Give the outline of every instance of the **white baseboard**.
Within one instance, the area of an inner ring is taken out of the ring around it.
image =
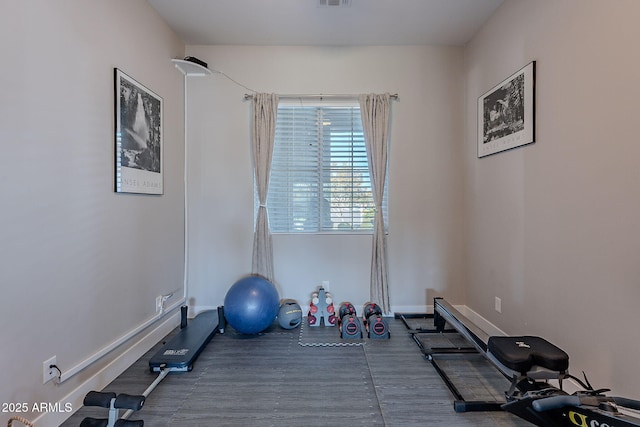
[[[391,305],[391,313],[413,313],[422,313],[433,314],[433,306],[420,305],[404,306],[395,306]],[[198,314],[205,311],[213,310],[217,309],[217,306],[193,306],[189,308],[189,318],[193,318]],[[305,317],[309,310],[309,304],[300,304],[303,315]],[[356,306],[356,310],[360,315],[361,307]],[[338,308],[336,305],[336,311]]]
[[[71,406],[72,412],[46,412],[32,421],[37,425],[48,426],[59,425],[61,424],[83,406],[83,400],[86,394],[92,390],[101,390],[115,379],[164,337],[179,325],[180,321],[180,310],[163,320],[154,328],[124,351],[112,361],[99,371],[58,402],[57,407],[63,408]]]
[[[467,317],[479,327],[490,335],[506,335],[504,332],[487,320],[465,305],[454,305],[455,308]],[[432,305],[391,305],[391,313],[414,314],[433,314],[434,310]],[[189,308],[189,317],[191,318],[202,312],[217,309],[217,307],[211,306],[194,306]],[[301,304],[301,309],[304,317],[309,312],[309,304]],[[355,307],[360,315],[361,308]]]
[[[188,315],[190,319],[195,317],[199,314],[203,312],[213,310],[217,310],[218,306],[189,306]]]
[[[433,314],[433,306],[421,305],[391,305],[391,312],[394,313],[409,314],[413,313],[420,314]]]

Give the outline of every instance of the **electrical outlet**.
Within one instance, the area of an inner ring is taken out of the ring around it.
[[[59,373],[57,369],[50,366],[56,365],[56,356],[54,356],[49,359],[43,362],[43,385],[57,377]]]
[[[161,296],[157,296],[156,299],[156,313],[160,313],[163,311],[164,305],[163,297]]]
[[[499,313],[501,313],[501,299],[497,297],[495,297],[495,310]]]
[[[322,287],[326,290],[324,291],[328,291],[330,290],[329,287],[330,282],[327,280],[323,281],[322,282]]]

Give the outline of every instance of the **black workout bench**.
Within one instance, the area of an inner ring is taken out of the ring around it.
[[[126,420],[133,412],[141,409],[146,399],[149,395],[170,372],[190,372],[196,359],[217,332],[223,333],[226,325],[223,307],[203,312],[196,316],[191,322],[187,322],[187,306],[182,306],[180,331],[175,335],[150,359],[149,364],[150,371],[159,375],[143,393],[135,396],[105,392],[90,391],[85,397],[84,406],[97,406],[109,408],[109,419],[99,419],[88,417],[82,421],[81,427],[142,427],[145,423],[141,420],[132,421]],[[119,409],[127,409],[123,416],[119,419]]]
[[[450,325],[458,333],[471,343],[473,347],[439,348],[425,348],[416,336],[421,330],[411,332],[414,339],[455,397],[454,408],[456,412],[501,410],[505,402],[489,401],[467,401],[455,386],[445,371],[441,368],[436,359],[437,355],[452,354],[480,354],[486,357],[498,371],[511,381],[511,387],[505,394],[506,400],[511,400],[521,393],[532,390],[538,390],[548,387],[547,380],[558,380],[561,389],[563,380],[568,374],[568,354],[542,338],[533,336],[490,336],[442,298],[434,298],[434,323],[435,329],[429,332],[447,333],[446,324]]]

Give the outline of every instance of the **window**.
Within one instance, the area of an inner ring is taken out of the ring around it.
[[[278,108],[274,149],[267,202],[270,226],[272,233],[325,232],[373,232],[374,208],[359,103],[325,105],[288,105],[281,102]],[[386,223],[387,206],[385,193],[383,208]]]

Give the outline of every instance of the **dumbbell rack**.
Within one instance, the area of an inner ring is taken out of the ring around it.
[[[327,293],[323,287],[319,287],[316,297],[315,292],[310,305],[310,309],[307,320],[310,327],[318,327],[322,322],[326,326],[335,326],[336,322],[335,309],[330,294]],[[311,310],[317,310],[314,312]]]

